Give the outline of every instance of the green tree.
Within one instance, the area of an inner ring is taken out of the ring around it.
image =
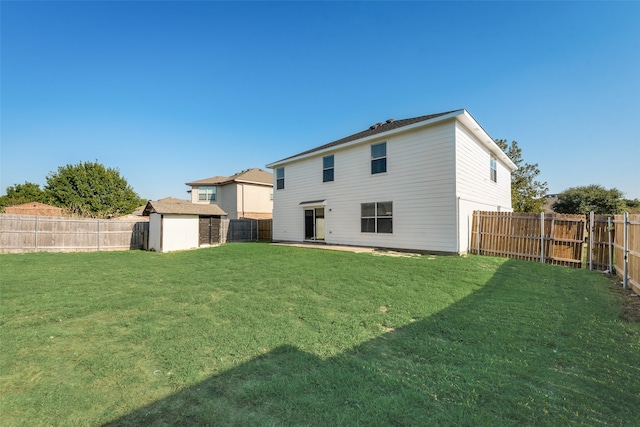
[[[510,145],[503,139],[495,140],[496,143],[514,163],[519,168],[511,173],[511,189],[512,207],[515,212],[541,212],[545,203],[545,196],[548,191],[547,183],[536,180],[536,178],[540,173],[537,163],[533,164],[523,163],[522,150],[518,145],[516,141],[512,141]]]
[[[54,205],[67,208],[73,214],[86,217],[109,217],[129,214],[145,202],[133,190],[117,169],[108,168],[96,162],[85,162],[74,165],[67,165],[63,167],[59,167],[57,172],[48,175],[45,190],[46,198]]]
[[[625,210],[630,213],[640,213],[640,199],[635,198],[637,199],[624,199],[625,205],[626,205]]]
[[[6,195],[0,197],[0,210],[4,210],[5,207],[32,202],[45,202],[45,194],[38,184],[26,182],[23,184],[18,184],[6,188]]]
[[[558,213],[571,214],[581,214],[586,215],[592,211],[596,214],[616,214],[624,212],[626,206],[623,198],[623,193],[619,190],[615,188],[607,189],[600,185],[590,185],[569,188],[558,195],[558,199],[553,205],[553,210]]]

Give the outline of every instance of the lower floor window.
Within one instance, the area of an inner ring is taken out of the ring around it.
[[[390,202],[361,203],[361,232],[374,233],[392,233],[393,203],[389,201]]]

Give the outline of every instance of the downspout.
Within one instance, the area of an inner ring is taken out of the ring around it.
[[[460,229],[461,225],[460,220],[460,199],[459,195],[456,199],[456,228],[455,226],[456,232],[456,243],[457,253],[459,254],[461,253],[460,236]]]

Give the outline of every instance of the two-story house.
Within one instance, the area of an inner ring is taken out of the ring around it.
[[[227,213],[229,219],[240,219],[244,218],[259,219],[272,219],[273,199],[273,173],[256,168],[251,168],[228,177],[222,176],[217,176],[186,183],[190,187],[191,199],[192,203],[201,204],[216,204]]]
[[[511,211],[511,173],[517,167],[469,113],[463,109],[401,120],[389,120],[375,124],[363,131],[266,165],[274,171],[273,241],[322,241],[327,243],[413,250],[438,253],[464,253],[468,252],[471,217],[474,210],[497,211]]]

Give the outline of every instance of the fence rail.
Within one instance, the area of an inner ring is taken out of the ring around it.
[[[265,240],[271,241],[272,221],[271,219],[258,220],[254,219],[228,219],[221,221],[220,230],[221,238],[219,243]]]
[[[582,254],[586,219],[580,215],[543,214],[476,211],[473,217],[470,253],[505,257],[580,268],[582,263]]]
[[[46,217],[22,215],[0,214],[0,253],[16,253],[46,251],[52,252],[110,251],[146,248],[149,227],[147,221],[125,220],[110,220],[56,217]]]
[[[106,251],[136,249],[148,249],[149,221],[123,220],[111,220],[4,214],[0,214],[0,253],[19,253],[45,251],[56,252]],[[220,243],[263,240],[271,241],[272,219],[261,220],[249,219],[233,220],[219,220]]]
[[[614,264],[617,275],[622,278],[625,288],[629,287],[633,289],[636,294],[640,294],[640,214],[635,214],[631,215],[626,213],[623,215],[615,215],[613,220],[614,226],[614,237],[613,247],[614,257]]]
[[[470,246],[470,253],[497,256],[562,265],[578,268],[582,268],[585,237],[588,228],[588,247],[586,263],[589,269],[615,272],[623,281],[625,288],[631,287],[636,293],[640,294],[640,214],[630,214],[608,216],[590,214],[588,222],[586,216],[578,215],[491,212],[475,211],[473,219]]]

